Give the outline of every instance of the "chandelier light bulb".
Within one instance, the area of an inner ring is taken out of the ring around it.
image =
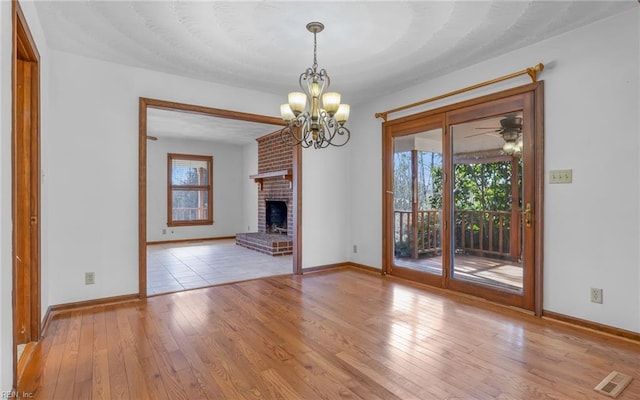
[[[341,125],[345,123],[348,120],[350,111],[350,106],[347,104],[340,104],[335,116],[336,121],[340,123]]]
[[[296,116],[305,111],[306,106],[307,102],[307,97],[304,93],[300,92],[291,92],[288,96],[288,103],[290,107],[295,116]]]
[[[290,105],[285,103],[280,105],[281,116],[284,121],[289,122],[294,119],[295,119],[295,115],[291,109]]]
[[[340,101],[341,97],[339,93],[335,92],[328,92],[323,94],[322,99],[323,106],[327,113],[332,117],[340,107]]]
[[[309,93],[312,97],[316,98],[319,97],[322,92],[322,87],[320,84],[316,82],[312,82],[309,86]]]

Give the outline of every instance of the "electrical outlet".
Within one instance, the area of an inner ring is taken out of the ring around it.
[[[167,232],[167,230],[166,229],[162,229],[162,233],[164,236]]]
[[[353,253],[357,253],[358,251],[357,245],[353,245]]]
[[[603,302],[603,289],[599,288],[591,288],[590,292],[591,302],[602,304]]]
[[[572,169],[566,169],[562,170],[552,170],[548,173],[550,174],[549,183],[554,184],[567,183],[571,183],[572,181]]]
[[[85,285],[95,284],[95,272],[86,272],[85,275]]]

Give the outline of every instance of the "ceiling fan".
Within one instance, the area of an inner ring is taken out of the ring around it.
[[[491,131],[479,133],[467,136],[467,138],[487,134],[498,134],[505,142],[502,149],[505,154],[519,156],[521,153],[523,144],[520,136],[522,132],[522,122],[523,118],[518,114],[507,114],[500,121],[500,127],[475,128],[485,130],[490,129]]]

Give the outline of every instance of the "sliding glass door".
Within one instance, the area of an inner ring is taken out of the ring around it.
[[[541,138],[536,138],[535,94],[532,90],[512,95],[496,96],[490,99],[447,108],[384,123],[384,138],[384,271],[397,276],[478,296],[510,305],[533,310],[535,305],[536,279],[541,263],[535,254],[541,254],[541,232],[536,232],[536,223],[541,224],[541,194],[543,178],[536,165],[541,163]]]

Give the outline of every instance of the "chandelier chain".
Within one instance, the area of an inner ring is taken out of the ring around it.
[[[318,66],[317,61],[317,45],[316,34],[314,31],[314,53],[313,68],[314,72],[316,71]]]

